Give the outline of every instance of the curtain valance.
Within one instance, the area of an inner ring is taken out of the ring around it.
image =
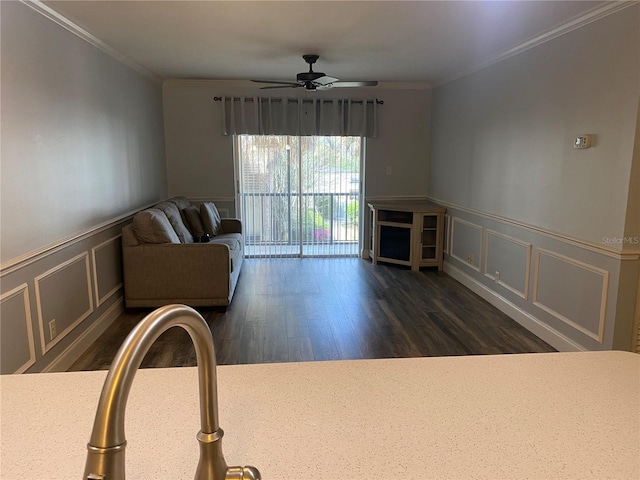
[[[268,135],[323,136],[349,136],[378,137],[377,109],[378,100],[372,99],[319,99],[279,97],[222,97],[224,130],[224,135],[243,134]]]

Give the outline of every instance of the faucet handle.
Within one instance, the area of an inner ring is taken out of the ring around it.
[[[249,466],[241,467],[238,466],[234,467],[228,467],[225,476],[225,480],[261,480],[261,476],[259,472],[255,467]]]

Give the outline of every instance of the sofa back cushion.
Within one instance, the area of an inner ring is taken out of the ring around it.
[[[203,224],[201,220],[199,209],[196,205],[192,205],[180,211],[186,223],[194,237],[199,238],[203,236],[205,232]]]
[[[177,196],[179,197],[173,197],[167,200],[169,202],[176,204],[176,205],[180,211],[190,206],[190,203],[185,197],[181,196]]]
[[[167,200],[166,202],[162,202],[154,206],[154,208],[162,210],[168,219],[179,239],[180,243],[193,243],[193,238],[191,233],[184,223],[180,214],[180,212],[176,204]]]
[[[220,233],[221,225],[221,221],[219,213],[214,203],[212,202],[203,202],[200,206],[200,215],[201,219],[204,229],[205,233],[212,237]]]
[[[169,243],[181,243],[177,235],[163,211],[158,209],[148,209],[138,213],[134,216],[132,226],[134,235],[142,243],[152,243],[156,244]]]

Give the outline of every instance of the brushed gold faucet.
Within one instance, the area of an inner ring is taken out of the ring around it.
[[[89,444],[84,476],[84,480],[125,480],[125,452],[126,442],[124,424],[126,404],[134,376],[149,348],[162,333],[174,326],[180,326],[188,332],[194,344],[197,358],[199,385],[201,429],[196,437],[200,445],[200,457],[195,476],[195,480],[260,480],[260,473],[253,467],[228,467],[222,454],[221,441],[224,433],[218,423],[216,362],[212,334],[205,320],[192,308],[182,305],[169,305],[160,308],[148,315],[131,331],[118,351],[110,368],[101,393]]]

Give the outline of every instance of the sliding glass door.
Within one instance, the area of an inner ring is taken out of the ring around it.
[[[361,192],[362,137],[336,136],[279,136],[237,135],[236,151],[239,204],[245,232],[247,256],[269,257],[288,256],[357,256],[359,249],[359,227]]]

